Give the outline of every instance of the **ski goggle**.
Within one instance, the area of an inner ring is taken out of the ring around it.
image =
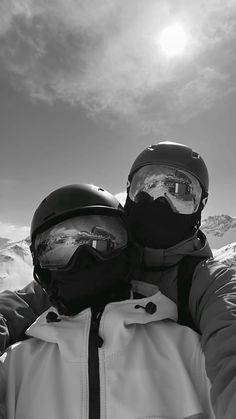
[[[126,230],[121,221],[118,217],[102,215],[83,215],[67,219],[49,228],[45,231],[36,235],[34,246],[34,253],[42,268],[52,269],[59,269],[66,266],[75,252],[80,246],[87,245],[94,249],[101,255],[101,259],[105,259],[111,257],[118,250],[126,247],[128,239]]]
[[[137,203],[146,198],[154,200],[160,197],[164,197],[168,202],[174,212],[181,214],[192,214],[196,212],[201,201],[202,193],[202,189],[198,180],[189,173],[183,170],[174,168],[173,166],[157,165],[148,165],[141,168],[135,173],[132,179],[129,191],[129,197],[133,202]]]

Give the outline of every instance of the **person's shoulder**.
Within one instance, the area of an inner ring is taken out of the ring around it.
[[[153,339],[157,339],[156,345],[159,346],[161,341],[165,347],[167,346],[173,350],[178,352],[182,354],[182,356],[190,357],[197,354],[197,352],[202,353],[202,349],[199,334],[187,326],[176,323],[176,321],[170,319],[166,319],[159,322],[153,322],[150,329],[153,334]]]
[[[33,337],[30,337],[24,340],[13,344],[9,347],[7,349],[2,356],[2,361],[7,363],[13,360],[15,360],[19,365],[23,358],[24,359],[28,358],[28,360],[39,351],[41,347],[44,342],[43,342],[38,339]]]
[[[25,340],[17,342],[8,347],[5,353],[8,355],[13,354],[19,354],[20,352],[30,348],[34,346],[36,339],[32,337],[27,337]]]
[[[211,276],[218,275],[219,273],[222,275],[234,274],[236,273],[236,269],[232,266],[228,266],[226,262],[224,261],[217,260],[216,258],[212,257],[208,258],[207,258],[199,264],[198,268],[200,271],[202,270],[209,275],[213,275]]]
[[[191,294],[202,295],[200,294],[208,289],[214,292],[225,286],[232,292],[232,282],[234,285],[236,278],[236,272],[235,268],[227,266],[227,264],[223,262],[217,260],[212,257],[199,263],[195,270],[192,285]]]

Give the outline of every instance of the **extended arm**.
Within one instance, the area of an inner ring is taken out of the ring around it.
[[[7,346],[20,340],[24,339],[24,334],[26,330],[36,319],[39,315],[50,307],[50,303],[47,295],[41,287],[34,281],[33,281],[21,290],[14,291],[3,291],[0,295],[0,353],[3,353]]]
[[[234,270],[230,269],[223,265],[213,261],[200,263],[195,273],[190,294],[190,309],[193,317],[202,334],[202,344],[206,359],[206,370],[212,384],[211,396],[213,405],[217,419],[234,419],[236,410],[236,274]]]

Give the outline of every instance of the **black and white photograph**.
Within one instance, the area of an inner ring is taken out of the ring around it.
[[[236,419],[236,80],[236,0],[0,0],[0,126],[1,130],[0,173],[0,419]]]

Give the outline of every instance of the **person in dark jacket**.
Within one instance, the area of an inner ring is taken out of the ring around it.
[[[181,314],[181,323],[185,324],[184,313],[186,313],[186,324],[191,324],[201,335],[201,342],[206,358],[206,370],[212,384],[211,396],[217,419],[234,419],[236,408],[236,355],[234,350],[236,338],[236,323],[235,319],[236,305],[235,289],[236,283],[235,270],[215,261],[206,238],[200,229],[202,211],[207,201],[209,182],[207,167],[199,154],[181,143],[163,142],[148,147],[136,158],[129,175],[125,208],[134,242],[138,244],[139,260],[135,274],[141,296],[148,296],[154,287],[158,286],[163,294],[179,305],[182,290],[178,286],[180,268],[187,256],[191,256],[199,261],[192,275],[184,309]],[[30,284],[22,290],[14,293],[7,291],[0,295],[0,306],[2,331],[1,340],[2,350],[11,343],[22,338],[25,330],[40,313],[47,309],[49,303],[46,295],[39,290],[37,286]]]
[[[157,285],[162,292],[178,305],[180,323],[189,325],[200,333],[202,346],[206,357],[206,370],[212,384],[211,395],[214,409],[217,419],[234,419],[236,409],[236,348],[236,296],[235,292],[236,280],[236,272],[223,264],[214,261],[211,250],[205,236],[200,229],[202,211],[208,199],[209,178],[207,167],[201,156],[190,148],[182,144],[170,142],[162,142],[148,147],[137,157],[132,166],[128,177],[127,196],[125,207],[134,241],[141,246],[140,267],[137,273],[137,278],[143,283],[143,294],[146,295],[151,285]],[[190,258],[195,267],[189,278],[184,278]]]

